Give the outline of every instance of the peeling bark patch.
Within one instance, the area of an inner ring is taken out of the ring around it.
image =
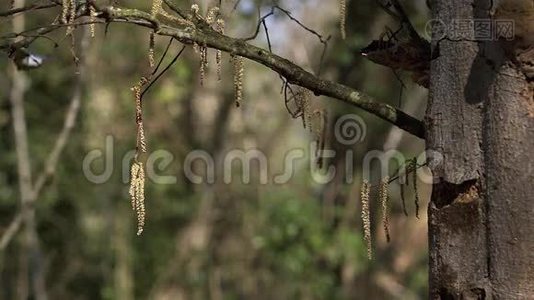
[[[476,230],[480,223],[482,218],[481,205],[481,201],[474,201],[476,202],[462,203],[456,202],[448,206],[443,207],[438,214],[447,222],[451,232],[456,234],[461,232],[464,233],[468,232],[472,232]]]
[[[481,205],[478,183],[478,180],[470,180],[459,185],[443,181],[434,185],[433,194],[437,192],[437,195],[433,195],[432,199],[440,199],[439,204],[434,200],[434,204],[437,210],[439,210],[438,215],[443,217],[449,225],[451,232],[457,233],[475,231],[482,218]]]

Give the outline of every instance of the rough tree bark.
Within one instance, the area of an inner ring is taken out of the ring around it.
[[[534,197],[532,185],[534,181],[534,118],[533,81],[522,70],[521,64],[514,60],[517,44],[500,42],[478,42],[446,39],[439,43],[440,56],[432,62],[430,97],[426,120],[428,148],[440,152],[445,159],[441,165],[432,167],[436,179],[429,209],[430,299],[528,299],[534,295],[534,218]],[[453,19],[491,18],[491,0],[439,0],[434,2],[433,17],[449,25]]]

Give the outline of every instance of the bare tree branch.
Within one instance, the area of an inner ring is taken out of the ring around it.
[[[386,121],[420,138],[424,138],[425,134],[423,123],[415,118],[390,105],[376,101],[373,97],[344,85],[323,79],[316,76],[288,60],[265,50],[247,43],[244,39],[234,38],[221,34],[212,29],[204,20],[196,18],[189,20],[185,19],[191,14],[177,6],[171,0],[164,0],[167,6],[185,20],[184,24],[175,23],[171,25],[164,23],[148,13],[139,10],[115,7],[98,7],[92,0],[88,2],[94,6],[98,13],[98,17],[108,22],[124,22],[146,27],[152,29],[159,35],[173,37],[182,43],[189,44],[195,43],[250,59],[266,66],[285,78],[288,83],[299,85],[313,92],[318,96],[322,95],[337,99],[362,109],[381,118]],[[65,24],[55,24],[53,28],[42,27],[38,32],[44,34],[59,28]],[[27,45],[33,41],[28,38],[18,42],[16,46]],[[10,48],[4,44],[0,48]]]
[[[111,7],[103,7],[101,16],[112,22],[120,20],[154,29],[158,35],[171,36],[183,43],[189,44],[196,43],[251,59],[273,70],[285,78],[290,83],[304,87],[312,91],[317,95],[323,95],[334,98],[363,109],[368,112],[377,116],[420,138],[424,138],[424,126],[421,121],[387,104],[378,102],[370,96],[341,84],[319,78],[295,64],[284,58],[260,48],[247,43],[243,39],[232,38],[221,34],[212,29],[201,20],[196,20],[194,27],[186,24],[170,26],[160,22],[149,14],[135,9],[127,9]],[[173,10],[185,15],[186,13],[173,5],[170,1],[164,0]]]
[[[6,230],[2,236],[0,240],[0,252],[4,250],[19,230],[21,226],[22,222],[22,218],[20,214],[17,214]]]

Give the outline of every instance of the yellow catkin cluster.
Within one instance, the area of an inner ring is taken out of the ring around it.
[[[144,130],[143,120],[142,115],[142,107],[141,90],[144,85],[149,82],[146,77],[142,77],[140,80],[132,89],[134,93],[136,101],[136,112],[137,134],[137,147],[141,152],[145,153],[147,152],[146,141]]]
[[[312,92],[305,88],[301,87],[297,87],[295,91],[295,103],[301,114],[302,119],[304,128],[308,128],[311,131],[313,131],[311,119],[312,115],[311,110],[311,100]]]
[[[90,5],[89,8],[90,20],[91,24],[89,25],[90,29],[90,35],[93,39],[95,36],[95,24],[96,20],[95,15],[96,17],[96,11],[94,6],[92,5]]]
[[[64,24],[69,24],[73,23],[76,17],[76,0],[62,0],[62,7],[61,22]],[[67,29],[66,34],[68,35],[72,33],[73,31],[73,27],[71,26],[67,26]]]
[[[389,176],[385,176],[381,181],[379,194],[380,200],[382,207],[382,222],[387,241],[390,242],[389,220],[388,205],[388,194],[389,180]]]
[[[136,184],[138,179],[140,166],[137,162],[133,162],[131,166],[130,175],[130,184],[129,193],[131,200],[131,206],[134,211],[136,210],[136,201],[137,203],[136,196]]]
[[[135,161],[131,167],[131,173],[129,193],[131,198],[131,202],[132,208],[136,213],[137,217],[137,235],[141,235],[144,229],[146,212],[145,211],[145,198],[144,194],[145,176],[144,168],[142,163]]]
[[[135,156],[135,160],[131,168],[131,176],[129,193],[131,198],[132,209],[136,212],[137,216],[138,229],[137,230],[137,236],[142,234],[145,223],[145,198],[144,194],[145,176],[145,172],[142,163],[137,161],[139,154],[139,152],[146,153],[146,140],[144,131],[142,111],[142,99],[141,97],[142,89],[149,81],[147,77],[142,77],[137,84],[132,87],[136,102],[137,145],[137,151]]]
[[[153,0],[152,3],[151,14],[153,17],[157,17],[157,16],[160,12],[162,9],[162,0]]]
[[[217,77],[219,81],[220,81],[222,77],[222,51],[218,49],[216,51]],[[216,31],[220,33],[220,34],[224,34],[225,28],[225,22],[224,20],[219,18],[216,23]]]
[[[369,204],[370,196],[370,192],[371,184],[365,179],[362,184],[361,192],[361,196],[362,210],[361,215],[363,224],[364,234],[364,239],[366,243],[367,247],[367,253],[368,259],[372,259],[372,249],[371,232],[370,209],[370,202]]]
[[[234,73],[234,83],[235,101],[236,107],[240,107],[243,97],[243,88],[244,66],[244,61],[243,57],[236,55],[232,55],[232,61]]]
[[[199,12],[199,5],[197,4],[192,4],[191,9],[191,13],[192,13],[190,17],[191,19],[195,17],[198,18],[200,17]]]
[[[200,60],[200,84],[203,85],[204,83],[206,71],[206,69],[208,65],[208,48],[205,46],[200,46],[198,52],[199,50]]]
[[[70,7],[69,24],[70,24],[74,23],[76,16],[76,0],[70,0]],[[72,34],[74,27],[70,26],[68,27],[67,28],[67,34]]]
[[[151,32],[150,34],[149,47],[149,51],[148,55],[149,63],[150,68],[154,68],[155,64],[155,59],[154,57],[155,53],[154,49],[155,41],[155,36],[154,32]],[[162,7],[162,0],[153,0],[152,3],[151,13],[152,17],[156,18],[163,10]]]
[[[340,30],[341,38],[344,40],[346,37],[346,0],[340,0]]]
[[[67,24],[69,20],[68,21],[69,11],[69,7],[70,3],[69,0],[62,0],[62,11],[61,20],[63,24]]]
[[[150,33],[149,44],[149,51],[148,56],[150,69],[155,67],[155,57],[154,59],[155,53],[154,49],[155,45],[155,36],[154,32],[152,32]]]
[[[206,17],[206,23],[209,25],[211,25],[216,22],[217,16],[219,12],[219,7],[216,6],[208,10]]]

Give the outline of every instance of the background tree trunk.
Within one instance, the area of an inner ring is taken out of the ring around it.
[[[514,64],[506,45],[501,42],[474,42],[446,39],[439,43],[440,56],[432,62],[430,99],[426,117],[428,148],[440,152],[444,157],[443,163],[432,168],[436,179],[429,209],[430,295],[432,299],[526,299],[534,294],[534,218],[534,196],[532,192],[534,147],[534,116],[533,83],[521,71],[521,66]],[[433,16],[449,26],[453,20],[472,20],[478,18],[490,18],[491,1],[439,0],[434,3]]]
[[[34,204],[36,199],[32,184],[32,179],[30,155],[24,105],[24,100],[27,81],[26,76],[22,73],[13,65],[10,69],[13,78],[10,96],[12,108],[13,127],[15,139],[17,158],[17,167],[19,179],[20,206],[20,210],[23,226],[23,237],[21,241],[21,255],[19,258],[20,267],[17,282],[17,299],[26,299],[30,296],[38,300],[47,300],[44,278],[43,261],[37,230]],[[22,32],[25,28],[25,17],[23,14],[13,17],[12,26],[14,32]],[[22,7],[26,4],[24,0],[17,0],[13,2],[14,7]]]

